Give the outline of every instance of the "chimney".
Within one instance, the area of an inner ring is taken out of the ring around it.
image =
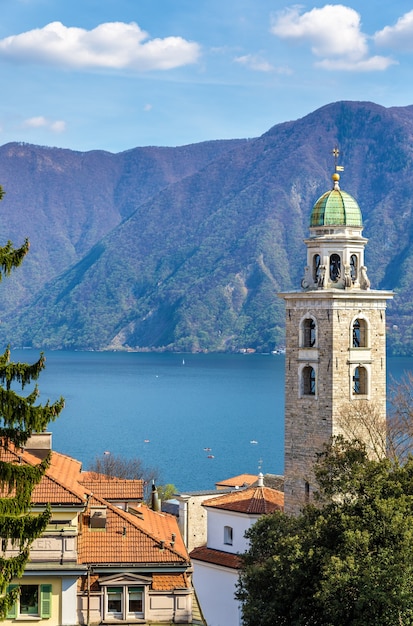
[[[52,432],[42,432],[40,433],[32,433],[31,437],[27,441],[23,448],[40,459],[43,460],[48,454],[52,449]]]
[[[154,481],[152,481],[152,493],[151,497],[152,509],[155,511],[159,512],[161,509],[160,501]]]
[[[263,487],[264,485],[264,478],[262,473],[260,472],[258,476],[258,487]]]

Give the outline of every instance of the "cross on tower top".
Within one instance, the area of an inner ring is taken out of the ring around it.
[[[342,171],[344,171],[344,167],[339,165],[338,164],[338,158],[340,154],[340,151],[338,147],[336,145],[332,151],[333,157],[334,155],[335,172]]]

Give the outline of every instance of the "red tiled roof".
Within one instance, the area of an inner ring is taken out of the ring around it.
[[[155,573],[152,576],[152,589],[159,591],[168,591],[174,589],[185,589],[191,586],[188,577],[185,573],[172,573],[167,575]]]
[[[32,498],[33,502],[42,502],[59,503],[63,501],[58,498],[62,488],[71,493],[73,502],[84,502],[86,498],[86,489],[77,481],[80,474],[81,466],[80,462],[68,456],[52,451],[50,467],[46,471],[46,475],[34,490]],[[45,500],[41,499],[41,494],[49,495],[49,499]],[[49,490],[47,490],[45,483],[49,482]],[[52,483],[56,486],[53,488]]]
[[[140,563],[173,564],[185,564],[189,562],[188,554],[181,537],[175,516],[156,512],[144,506],[139,507],[142,517],[124,511],[94,495],[90,500],[91,505],[106,506],[106,529],[90,529],[88,516],[84,515],[84,525],[79,539],[78,552],[80,563],[101,564],[136,564]],[[176,534],[173,542],[171,534]]]
[[[34,489],[32,495],[32,504],[43,505],[48,502],[53,505],[62,504],[69,504],[104,507],[106,511],[106,527],[102,529],[93,529],[89,528],[90,509],[86,509],[82,516],[81,528],[78,538],[78,564],[103,564],[116,567],[123,564],[152,566],[190,566],[189,557],[178,527],[176,518],[168,514],[154,511],[142,504],[135,507],[135,513],[123,511],[95,493],[90,492],[85,484],[81,483],[81,463],[71,458],[53,451],[50,465],[40,482]],[[0,449],[0,460],[35,465],[40,464],[40,459],[27,451],[15,450],[11,445],[9,450]],[[187,577],[178,571],[177,575],[159,579],[156,584],[161,588],[186,588],[190,586]],[[124,487],[125,480],[114,480],[113,485],[117,484],[118,494]],[[136,485],[139,481],[130,481]],[[107,485],[103,485],[103,492]]]
[[[122,479],[109,477],[103,475],[99,476],[92,472],[85,472],[80,474],[79,482],[92,493],[111,501],[115,500],[124,501],[138,501],[143,499],[143,480]]]
[[[82,505],[85,501],[85,489],[78,484],[76,477],[80,470],[81,464],[70,457],[53,452],[51,456],[51,460],[50,465],[40,482],[35,486],[31,496],[32,504],[69,504]],[[0,460],[9,462],[22,463],[35,466],[41,462],[39,458],[28,451],[15,449],[11,443],[8,449],[0,448]]]
[[[257,486],[243,490],[231,492],[222,496],[204,501],[203,505],[209,507],[250,514],[258,514],[258,515],[270,513],[276,510],[282,510],[284,506],[284,493],[267,487]]]
[[[241,562],[240,558],[238,555],[222,551],[209,548],[205,546],[200,546],[191,551],[190,556],[191,560],[196,560],[234,569],[239,569]]]
[[[250,486],[257,481],[257,475],[247,474],[242,474],[232,478],[226,479],[215,483],[217,488],[238,487]]]

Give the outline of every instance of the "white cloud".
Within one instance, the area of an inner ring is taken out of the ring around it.
[[[400,17],[394,26],[387,26],[380,31],[376,32],[374,36],[374,40],[377,45],[384,46],[403,51],[413,51],[413,10]]]
[[[53,22],[40,29],[36,29],[4,38],[0,42],[0,59],[58,65],[69,68],[78,68],[97,69],[101,68],[118,69],[128,69],[141,71],[156,70],[166,70],[196,62],[200,53],[200,46],[196,43],[187,41],[179,37],[172,37],[148,39],[148,35],[135,23],[128,24],[120,22],[104,23],[89,31],[81,28],[64,26],[61,22]]]
[[[36,116],[38,117],[34,117],[26,119],[23,124],[25,127],[32,128],[37,128],[42,127],[47,125],[47,121],[45,117],[41,116]]]
[[[271,32],[280,38],[301,43],[309,43],[313,54],[323,60],[318,62],[317,66],[331,70],[376,71],[385,69],[395,61],[384,57],[369,57],[368,36],[361,31],[361,21],[359,13],[352,8],[337,4],[316,8],[301,14],[300,7],[292,7],[276,14],[273,19],[271,27]]]
[[[35,129],[40,128],[45,128],[50,130],[56,133],[60,133],[66,131],[66,123],[61,120],[50,120],[43,116],[37,116],[26,119],[23,123],[24,128],[31,128]]]
[[[274,71],[274,68],[272,64],[258,56],[250,54],[242,56],[234,58],[235,62],[245,66],[255,71],[268,72]]]
[[[57,121],[52,121],[49,126],[52,131],[56,133],[60,133],[65,131],[66,129],[66,124],[67,123],[62,120],[55,120]]]
[[[324,69],[333,70],[368,72],[369,71],[382,71],[387,69],[391,65],[396,64],[398,62],[386,57],[376,55],[368,58],[357,61],[350,61],[343,59],[325,59],[316,63],[316,66]]]

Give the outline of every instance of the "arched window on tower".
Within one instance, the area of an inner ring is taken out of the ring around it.
[[[355,368],[353,376],[353,393],[356,395],[367,395],[367,371],[365,367],[360,365]]]
[[[365,319],[359,319],[354,320],[352,328],[352,347],[355,348],[368,347],[367,334],[367,323]]]
[[[302,387],[303,395],[314,396],[316,392],[316,376],[314,368],[310,366],[305,366],[302,371]]]
[[[313,348],[316,344],[316,324],[314,319],[312,317],[303,319],[302,328],[302,347],[307,348]]]
[[[352,282],[355,283],[357,279],[358,271],[358,259],[356,254],[352,254],[350,257],[350,274]]]
[[[339,279],[341,274],[341,259],[339,255],[335,253],[330,256],[330,280],[336,283]]]
[[[310,485],[308,481],[306,481],[305,484],[305,504],[308,504],[310,500]]]
[[[320,278],[320,274],[321,268],[320,270],[321,262],[321,258],[319,254],[315,254],[313,258],[313,280],[317,285],[319,282]]]

